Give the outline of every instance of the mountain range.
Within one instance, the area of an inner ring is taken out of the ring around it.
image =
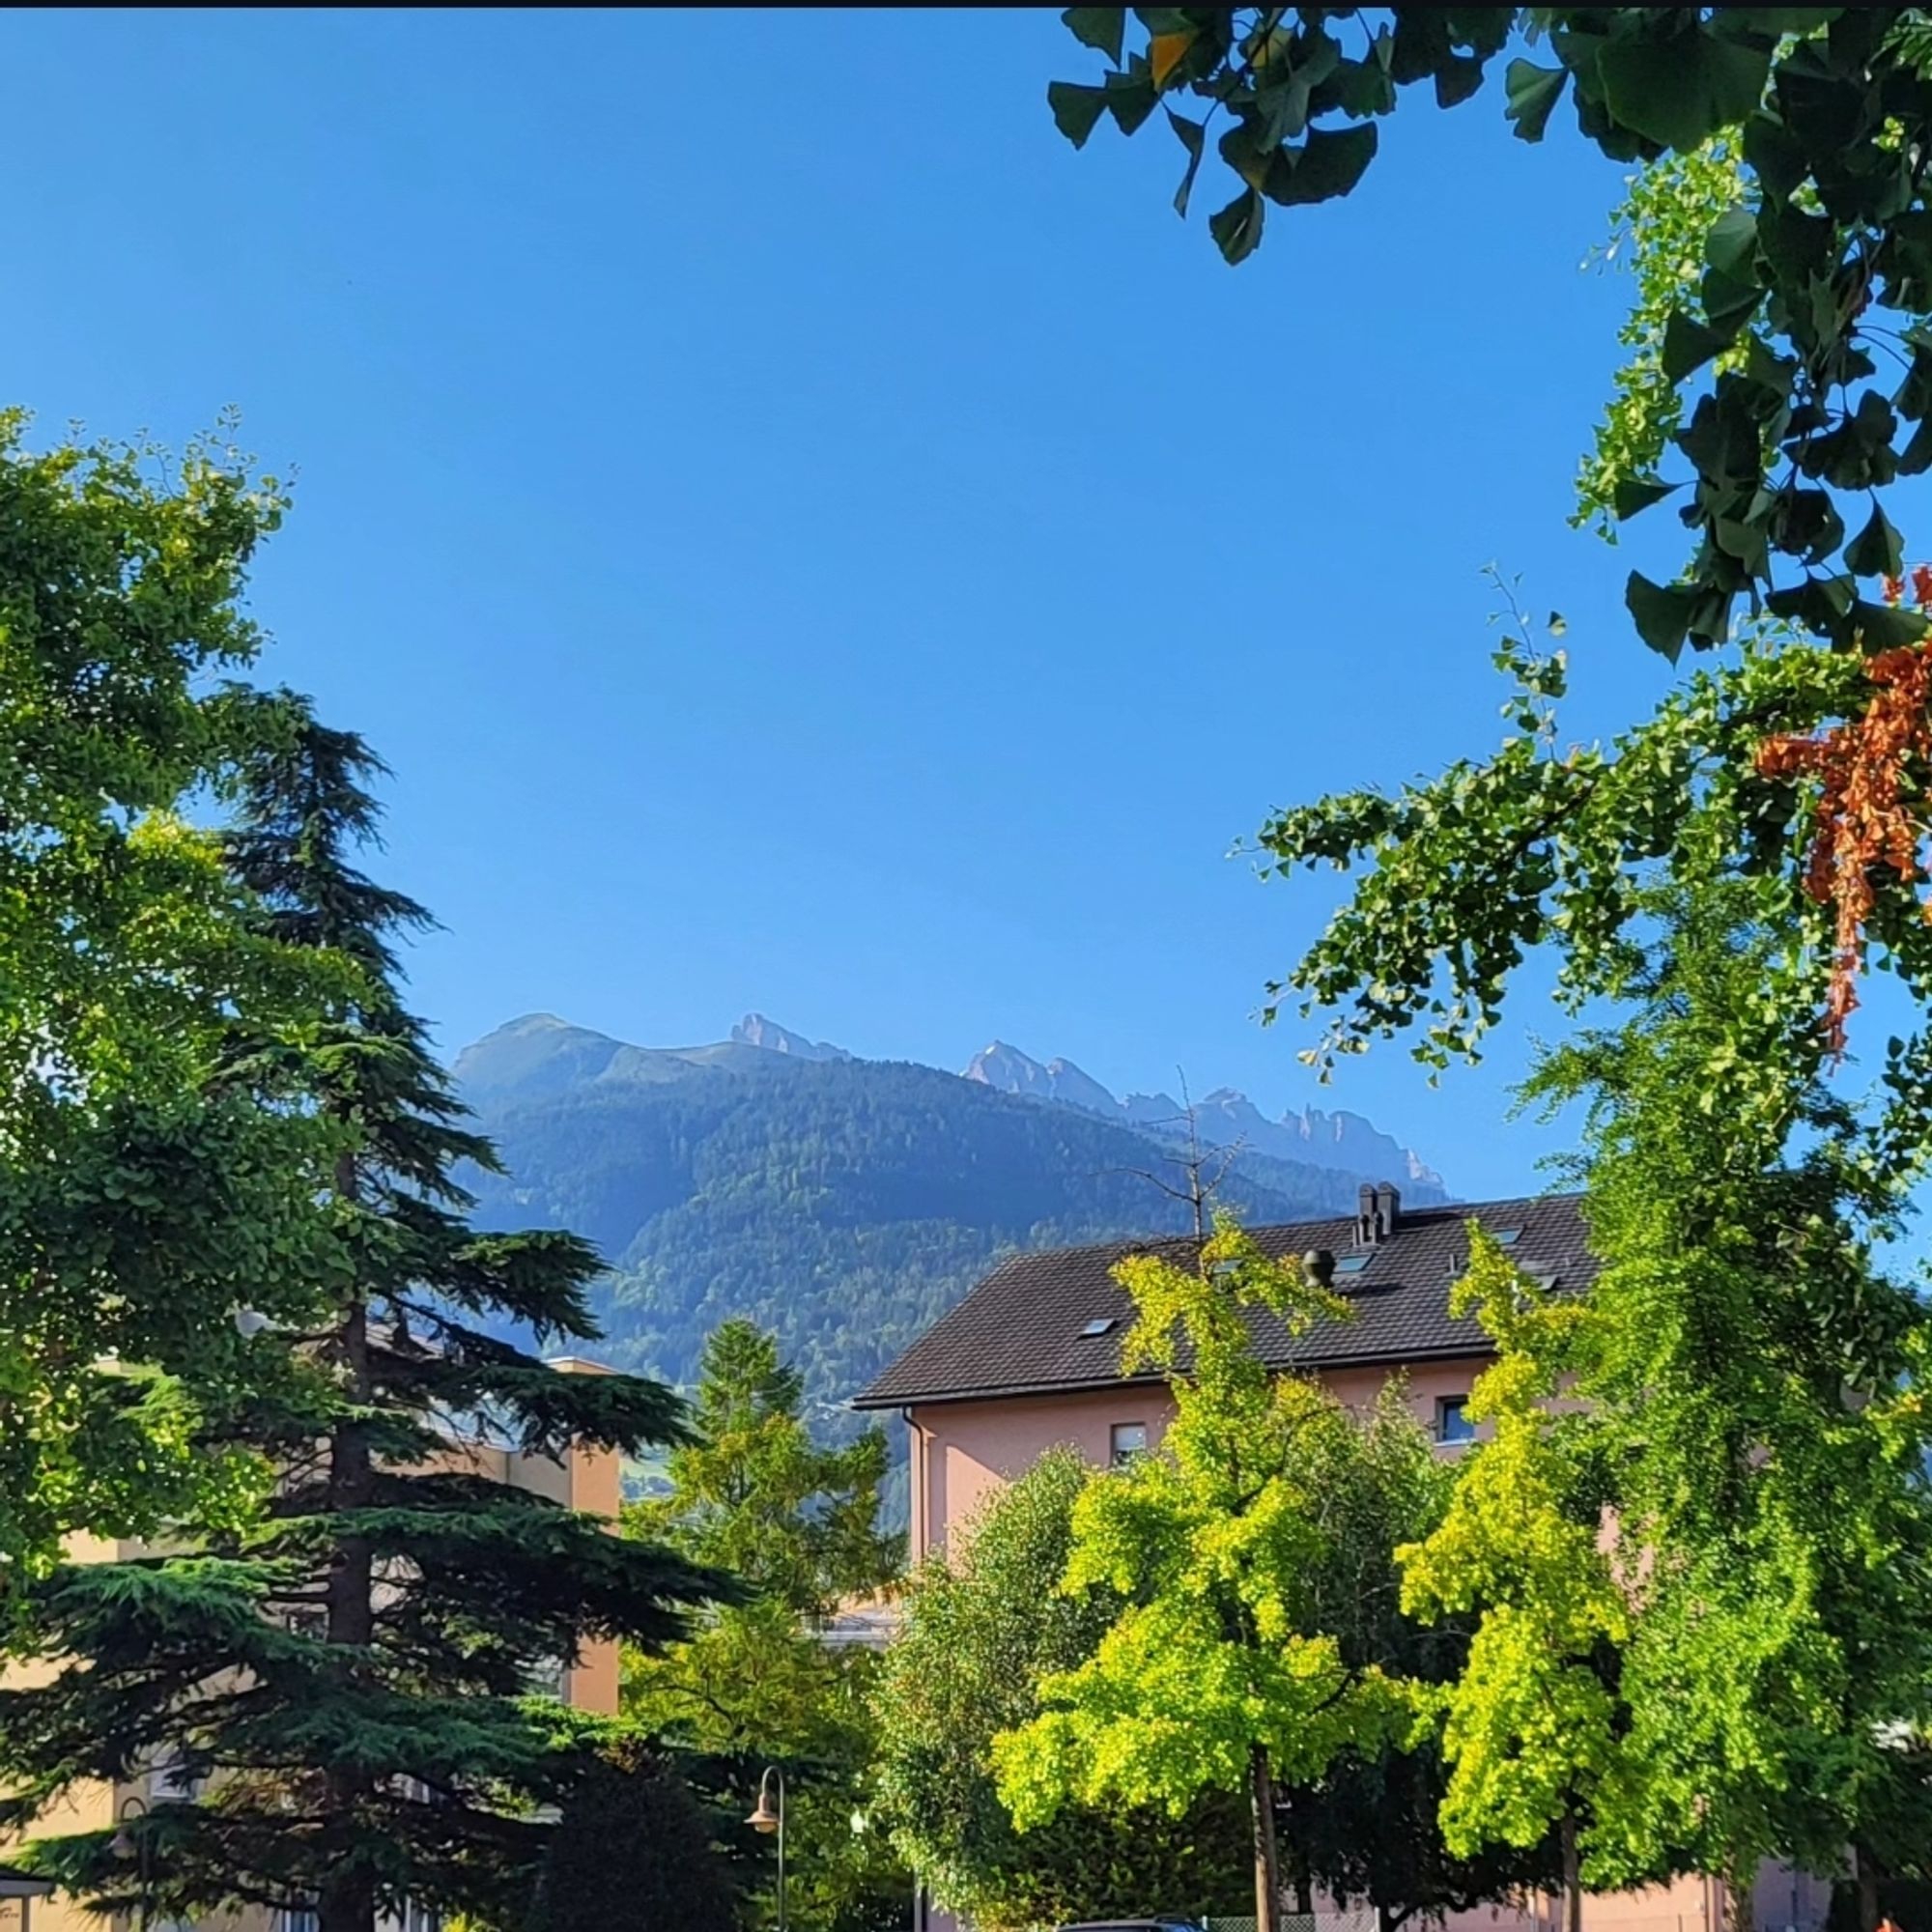
[[[1131,1094],[1122,1100],[1069,1061],[1058,1058],[1042,1064],[997,1039],[970,1060],[961,1077],[1031,1098],[1056,1101],[1164,1133],[1185,1133],[1191,1113],[1194,1131],[1204,1143],[1218,1147],[1238,1146],[1282,1159],[1407,1183],[1440,1192],[1441,1176],[1359,1114],[1308,1109],[1270,1120],[1237,1090],[1221,1087],[1187,1104],[1165,1094]],[[745,1025],[764,1023],[754,1014]]]
[[[706,1335],[724,1317],[745,1314],[777,1330],[827,1417],[1009,1250],[1181,1228],[1189,1211],[1155,1183],[1179,1179],[1186,1111],[1165,1094],[1116,1096],[1066,1061],[1040,1062],[995,1042],[957,1074],[906,1063],[865,1061],[752,1013],[715,1044],[645,1048],[540,1013],[513,1021],[462,1050],[452,1069],[461,1092],[497,1146],[504,1172],[468,1176],[483,1226],[567,1225],[598,1244],[612,1270],[596,1292],[604,1359],[688,1383]],[[1229,1154],[1218,1197],[1252,1220],[1284,1220],[1351,1210],[1360,1181],[1393,1179],[1414,1200],[1446,1198],[1434,1171],[1358,1115],[1307,1113],[1271,1121],[1240,1094],[1220,1089],[1194,1105],[1195,1134]]]

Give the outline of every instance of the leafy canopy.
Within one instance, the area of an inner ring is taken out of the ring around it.
[[[1131,133],[1159,104],[1200,103],[1226,123],[1219,149],[1246,186],[1212,227],[1236,260],[1315,155],[1344,141],[1366,167],[1377,119],[1424,79],[1444,106],[1472,96],[1514,32],[1538,43],[1552,64],[1514,58],[1505,72],[1506,117],[1532,142],[1566,99],[1583,134],[1613,158],[1640,164],[1620,217],[1633,239],[1638,296],[1624,337],[1634,350],[1580,481],[1581,512],[1620,520],[1678,493],[1695,547],[1675,582],[1630,576],[1626,599],[1638,636],[1675,662],[1686,645],[1725,652],[1608,746],[1558,748],[1553,710],[1566,685],[1565,662],[1520,622],[1500,653],[1512,730],[1499,751],[1390,795],[1350,792],[1276,814],[1258,840],[1271,869],[1331,866],[1358,871],[1352,898],[1270,995],[1328,1015],[1318,1063],[1418,1025],[1417,1054],[1435,1068],[1478,1052],[1523,954],[1548,943],[1559,952],[1562,995],[1578,1003],[1611,989],[1651,867],[1697,839],[1789,888],[1777,920],[1814,961],[1813,1004],[1841,1042],[1859,968],[1874,957],[1924,1007],[1926,928],[1914,888],[1922,825],[1911,806],[1932,775],[1923,734],[1882,730],[1920,688],[1926,600],[1897,594],[1907,559],[1895,491],[1932,463],[1932,215],[1923,177],[1932,146],[1932,33],[1914,8],[1144,10],[1132,34],[1119,10],[1071,10],[1067,25],[1113,65],[1069,126],[1065,89],[1055,94],[1063,128],[1081,140],[1103,112]],[[1922,1036],[1893,1047],[1885,1075],[1900,1104],[1889,1160],[1921,1136],[1931,1060]],[[1836,933],[1820,929],[1814,902],[1837,908]]]
[[[1456,106],[1481,90],[1489,66],[1520,29],[1539,38],[1552,64],[1514,58],[1505,73],[1505,114],[1521,139],[1539,141],[1559,102],[1571,100],[1580,131],[1613,159],[1650,163],[1676,155],[1669,207],[1696,211],[1695,231],[1675,238],[1698,273],[1682,274],[1657,342],[1657,377],[1635,420],[1613,432],[1588,499],[1626,517],[1684,486],[1648,469],[1655,430],[1678,414],[1669,395],[1697,397],[1670,440],[1690,470],[1685,521],[1698,541],[1682,582],[1664,587],[1633,573],[1627,598],[1641,636],[1665,655],[1724,643],[1740,595],[1841,648],[1880,648],[1920,638],[1924,622],[1861,592],[1860,581],[1900,573],[1903,539],[1883,506],[1886,488],[1932,466],[1932,213],[1922,180],[1932,142],[1932,44],[1918,10],[1893,8],[1398,8],[1137,9],[1131,46],[1125,10],[1075,8],[1063,16],[1076,37],[1110,62],[1100,83],[1053,83],[1048,99],[1062,131],[1081,145],[1104,114],[1130,134],[1161,106],[1187,157],[1179,205],[1183,214],[1214,124],[1218,157],[1241,186],[1208,224],[1226,260],[1238,264],[1260,244],[1267,209],[1347,195],[1376,157],[1378,119],[1394,111],[1402,90],[1428,81],[1438,106]],[[1697,169],[1689,162],[1716,139],[1738,168]],[[1648,336],[1663,289],[1653,279],[1643,296]],[[1847,497],[1864,501],[1856,528],[1846,521]],[[1643,213],[1658,213],[1660,199],[1639,191]]]
[[[1175,1908],[1175,1904],[1241,1912],[1250,1885],[1246,1825],[1239,1798],[1205,1791],[1176,1818],[1163,1806],[1065,1804],[1022,1833],[997,1794],[991,1761],[993,1740],[1039,1715],[1041,1684],[1089,1662],[1114,1619],[1118,1602],[1105,1587],[1062,1588],[1073,1539],[1073,1513],[1092,1474],[1073,1450],[1049,1451],[1009,1487],[995,1492],[947,1554],[931,1557],[908,1585],[902,1632],[889,1652],[877,1694],[879,1811],[897,1847],[939,1906],[993,1931]]]
[[[1588,1215],[1602,1267],[1571,1362],[1596,1458],[1614,1473],[1615,1558],[1636,1611],[1620,1668],[1631,1776],[1604,1856],[1642,1864],[1681,1852],[1706,1868],[1738,1873],[1776,1854],[1829,1870],[1847,1841],[1893,1861],[1922,1860],[1927,1786],[1897,1739],[1923,1729],[1932,1652],[1927,1565],[1932,1549],[1922,1381],[1927,1312],[1876,1263],[1875,1249],[1899,1232],[1898,1202],[1850,1110],[1821,1077],[1826,1054],[1805,1013],[1788,997],[1781,944],[1758,917],[1758,889],[1724,881],[1686,887],[1658,906],[1659,944],[1627,988],[1624,1023],[1590,1031],[1545,1060],[1532,1091],[1552,1105],[1585,1103]],[[1898,1821],[1917,1812],[1916,1841]]]
[[[26,1601],[27,1628],[44,1675],[0,1691],[0,1755],[9,1825],[60,1824],[59,1803],[80,1780],[124,1781],[160,1761],[208,1787],[202,1802],[158,1802],[132,1826],[144,1857],[117,1859],[112,1829],[51,1834],[33,1854],[71,1891],[120,1910],[145,1867],[144,1904],[184,1918],[239,1905],[314,1909],[326,1932],[372,1932],[379,1917],[414,1907],[498,1918],[527,1894],[558,1804],[589,1765],[590,1725],[530,1690],[533,1677],[601,1640],[668,1641],[717,1576],[511,1478],[510,1455],[560,1461],[578,1447],[628,1452],[679,1435],[682,1407],[663,1385],[621,1376],[564,1375],[500,1334],[594,1339],[583,1293],[598,1264],[585,1244],[562,1231],[477,1235],[451,1169],[493,1156],[468,1128],[419,1022],[399,1002],[394,941],[425,915],[355,865],[376,825],[369,753],[287,699],[280,731],[244,758],[224,856],[264,944],[347,962],[346,990],[289,1024],[225,1039],[221,1067],[332,1129],[301,1178],[330,1251],[327,1300],[253,1335],[249,1400],[220,1422],[277,1476],[258,1516],[240,1524],[191,1518],[171,1526],[167,1552],[58,1569]]]
[[[1530,1284],[1480,1222],[1469,1223],[1469,1269],[1451,1293],[1454,1312],[1475,1313],[1498,1354],[1470,1390],[1467,1413],[1493,1433],[1468,1455],[1441,1522],[1423,1541],[1400,1548],[1404,1608],[1423,1618],[1474,1611],[1477,1620],[1463,1671],[1443,1695],[1444,1747],[1451,1769],[1441,1819],[1446,1843],[1465,1854],[1492,1840],[1530,1848],[1586,1804],[1613,1766],[1617,1711],[1598,1667],[1599,1653],[1628,1634],[1628,1610],[1577,1496],[1578,1472],[1569,1453],[1570,1432],[1551,1410],[1565,1341],[1585,1316],[1581,1304],[1556,1300]]]
[[[259,1086],[217,1074],[221,1044],[236,1026],[263,1028],[309,1010],[335,978],[329,963],[264,944],[245,890],[223,868],[219,844],[187,812],[278,735],[278,722],[225,677],[246,669],[263,639],[241,607],[248,564],[285,507],[281,489],[219,440],[198,440],[177,457],[146,444],[26,446],[26,417],[0,411],[0,1599],[55,1564],[67,1534],[137,1535],[181,1513],[244,1519],[266,1484],[260,1462],[206,1426],[247,1392],[250,1350],[233,1319],[244,1307],[299,1319],[328,1269],[309,1186],[327,1125],[267,1103]]]
[[[1624,985],[1625,1015],[1545,1057],[1531,1096],[1587,1108],[1585,1151],[1576,1163],[1601,1269],[1586,1298],[1542,1293],[1478,1230],[1458,1304],[1476,1307],[1499,1352],[1470,1402],[1494,1434],[1470,1453],[1443,1525],[1404,1556],[1406,1602],[1421,1614],[1475,1614],[1467,1666],[1443,1698],[1452,1775],[1442,1822],[1451,1844],[1527,1843],[1558,1822],[1577,1826],[1588,1882],[1623,1888],[1689,1867],[1746,1875],[1771,1856],[1831,1870],[1848,1842],[1910,1869],[1921,1860],[1928,1787],[1921,1757],[1899,1744],[1923,1733],[1932,1633],[1925,1587],[1932,1534],[1920,1371],[1928,1339],[1925,1310],[1874,1266],[1873,1243],[1896,1231],[1896,1196],[1872,1165],[1855,1115],[1821,1080],[1825,1046],[1787,992],[1782,945],[1758,918],[1762,887],[1724,878],[1654,898],[1654,948]]]
[[[800,1616],[824,1617],[845,1597],[874,1591],[899,1568],[899,1541],[878,1529],[879,1488],[889,1460],[883,1432],[873,1428],[841,1447],[816,1444],[803,1417],[804,1378],[781,1358],[778,1338],[745,1318],[731,1318],[711,1332],[700,1361],[691,1440],[672,1450],[668,1464],[670,1495],[633,1505],[628,1519],[639,1531],[670,1541],[693,1559],[726,1570]]]
[[[1427,1441],[1390,1406],[1369,1432],[1312,1382],[1270,1374],[1253,1350],[1242,1310],[1258,1305],[1296,1329],[1321,1314],[1346,1318],[1350,1306],[1223,1218],[1190,1269],[1152,1254],[1126,1257],[1116,1268],[1139,1314],[1122,1349],[1122,1371],[1151,1368],[1173,1378],[1176,1411],[1160,1452],[1093,1480],[1076,1504],[1064,1591],[1108,1590],[1116,1600],[1114,1619],[1091,1659],[1040,1685],[1041,1714],[994,1742],[1000,1792],[1022,1829],[1051,1818],[1069,1801],[1164,1806],[1177,1817],[1204,1793],[1243,1791],[1257,1751],[1285,1781],[1313,1781],[1346,1746],[1372,1748],[1410,1728],[1407,1691],[1373,1660],[1348,1656],[1333,1619],[1349,1593],[1351,1526],[1414,1516],[1435,1470]]]
[[[530,1908],[519,1922],[526,1932],[600,1932],[618,1923],[641,1932],[728,1932],[743,1921],[733,1868],[718,1841],[724,1827],[668,1761],[633,1742],[607,1752],[567,1801],[545,1856]]]

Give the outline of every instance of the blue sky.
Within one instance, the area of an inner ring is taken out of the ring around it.
[[[1265,1106],[1346,1104],[1410,1140],[1469,1195],[1533,1185],[1537,1132],[1501,1120],[1539,988],[1488,1066],[1431,1091],[1399,1047],[1377,1052],[1323,1095],[1293,1057],[1300,1033],[1254,1025],[1260,990],[1329,911],[1331,880],[1263,886],[1227,850],[1275,805],[1429,770],[1498,734],[1484,565],[1494,559],[1570,619],[1578,738],[1628,720],[1662,680],[1621,614],[1624,571],[1676,561],[1668,516],[1617,552],[1564,526],[1572,474],[1609,377],[1626,286],[1581,267],[1622,177],[1567,132],[1531,151],[1507,136],[1497,83],[1451,117],[1407,100],[1350,202],[1275,214],[1261,254],[1236,272],[1168,208],[1181,152],[1159,128],[1072,153],[1051,128],[1043,87],[1091,64],[1050,14],[835,13],[12,14],[10,188],[0,200],[5,391],[56,426],[179,436],[239,405],[246,445],[297,481],[297,511],[258,570],[254,605],[276,640],[262,668],[372,739],[393,764],[388,871],[444,922],[412,959],[417,998],[450,1046],[534,1009],[652,1044],[716,1038],[749,1007],[865,1054],[957,1065],[995,1035],[1127,1087],[1239,1085]]]

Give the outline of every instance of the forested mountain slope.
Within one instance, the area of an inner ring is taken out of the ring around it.
[[[854,1060],[761,1022],[767,1044],[736,1040],[692,1049],[640,1049],[542,1015],[500,1029],[460,1055],[455,1071],[505,1160],[506,1178],[474,1178],[488,1221],[566,1224],[598,1243],[614,1269],[600,1293],[608,1336],[599,1352],[612,1363],[688,1379],[706,1333],[727,1315],[747,1315],[776,1330],[820,1404],[839,1403],[948,1307],[1007,1249],[1179,1227],[1184,1211],[1145,1176],[1175,1178],[1172,1139],[1077,1108],[1023,1097],[925,1066]],[[1294,1219],[1352,1206],[1359,1176],[1241,1151],[1222,1186],[1222,1198],[1256,1220]]]

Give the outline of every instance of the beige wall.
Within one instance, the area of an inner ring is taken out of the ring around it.
[[[910,1439],[911,1548],[916,1556],[946,1550],[952,1534],[972,1518],[994,1490],[1014,1479],[1052,1447],[1070,1446],[1096,1467],[1109,1460],[1112,1428],[1117,1424],[1143,1423],[1154,1447],[1173,1414],[1172,1397],[1163,1386],[1123,1382],[1112,1387],[1043,1395],[919,1405],[907,1410]],[[1410,1404],[1426,1426],[1433,1429],[1441,1398],[1466,1395],[1484,1358],[1416,1365],[1406,1373]],[[1379,1368],[1350,1368],[1321,1378],[1350,1406],[1368,1406],[1378,1398],[1392,1372]]]
[[[611,1451],[578,1446],[565,1459],[526,1456],[515,1451],[470,1442],[452,1452],[477,1470],[509,1487],[530,1491],[571,1508],[604,1519],[615,1532],[621,1506],[621,1458]],[[605,1716],[616,1715],[619,1699],[620,1645],[613,1640],[588,1645],[576,1666],[565,1672],[565,1701],[580,1709]],[[576,1356],[554,1359],[549,1365],[559,1373],[597,1375],[613,1373],[602,1365]]]

